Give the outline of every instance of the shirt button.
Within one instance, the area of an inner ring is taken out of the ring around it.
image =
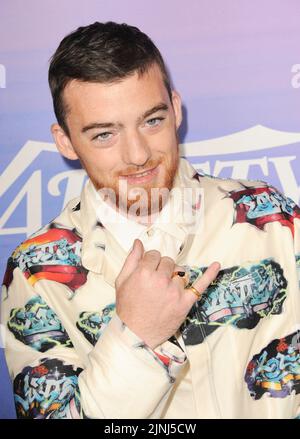
[[[152,237],[154,235],[155,231],[152,229],[148,230],[147,233],[148,237]]]

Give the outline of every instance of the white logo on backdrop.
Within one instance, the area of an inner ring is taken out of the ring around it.
[[[282,149],[280,155],[276,156],[276,148],[298,143],[300,155],[300,132],[296,133],[277,131],[258,125],[251,128],[222,137],[180,145],[181,155],[193,159],[193,167],[215,176],[220,176],[222,171],[227,168],[231,168],[231,177],[238,179],[247,179],[251,167],[258,166],[267,181],[270,173],[270,166],[275,171],[280,182],[283,192],[295,201],[299,203],[300,193],[300,187],[296,179],[292,164],[300,156],[292,155],[282,155]],[[30,176],[20,191],[15,196],[0,217],[0,235],[24,234],[28,236],[42,226],[42,169],[36,169]],[[42,152],[58,153],[54,144],[34,141],[29,141],[25,144],[0,176],[0,197],[4,195],[15,183],[18,179]],[[63,196],[62,208],[71,199],[80,194],[86,175],[84,170],[77,169],[61,172],[51,177],[47,184],[47,195],[51,204],[51,197]],[[23,199],[26,199],[26,223],[18,227],[6,227],[7,223]],[[247,159],[230,159],[230,155],[247,152]],[[205,157],[221,156],[229,156],[226,160],[205,160]],[[60,186],[61,181],[66,181],[66,188],[64,194],[61,193]],[[262,151],[261,156],[251,158],[251,153]],[[267,149],[272,153],[272,157],[267,156]]]
[[[6,70],[4,65],[0,64],[0,88],[6,88]]]

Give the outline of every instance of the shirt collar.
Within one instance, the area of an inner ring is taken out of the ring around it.
[[[105,201],[102,198],[97,192],[92,184],[92,200],[93,201],[97,220],[102,223],[106,231],[108,231],[111,235],[115,237],[116,241],[127,251],[131,248],[134,240],[140,236],[147,230],[147,226],[146,226],[128,218],[124,215],[119,213]]]
[[[132,219],[118,212],[106,202],[99,195],[93,185],[91,185],[91,194],[92,200],[98,221],[103,225],[105,229],[115,237],[117,242],[128,252],[132,246],[134,239],[138,238],[152,228],[158,229],[171,236],[175,239],[183,242],[187,233],[195,225],[196,217],[193,213],[194,211],[191,207],[193,200],[189,198],[192,196],[191,188],[188,189],[179,184],[175,184],[163,209],[159,212],[154,221],[151,225],[147,226]]]
[[[196,171],[185,159],[181,159],[178,171],[176,175],[173,188],[168,201],[153,223],[150,227],[136,222],[118,213],[103,200],[99,201],[99,197],[91,181],[87,181],[81,196],[81,217],[82,251],[82,263],[89,270],[101,273],[107,264],[107,258],[114,260],[116,276],[121,268],[134,239],[152,227],[156,227],[183,242],[187,235],[198,234],[200,229],[197,224],[201,215],[202,205],[199,201],[200,185],[198,180],[194,178]],[[102,215],[105,209],[105,216]],[[117,221],[112,221],[115,217]]]

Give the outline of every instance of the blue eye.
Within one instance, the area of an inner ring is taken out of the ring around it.
[[[147,120],[146,124],[148,124],[148,126],[154,127],[160,124],[164,119],[163,117],[154,117],[156,118],[152,118],[148,120]]]
[[[102,132],[104,133],[100,133],[96,135],[93,139],[93,140],[106,141],[110,139],[112,135],[112,133],[110,132]]]

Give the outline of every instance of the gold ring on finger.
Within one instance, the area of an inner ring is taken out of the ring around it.
[[[198,297],[198,300],[201,296],[202,295],[195,287],[191,286],[185,289],[190,290]]]

